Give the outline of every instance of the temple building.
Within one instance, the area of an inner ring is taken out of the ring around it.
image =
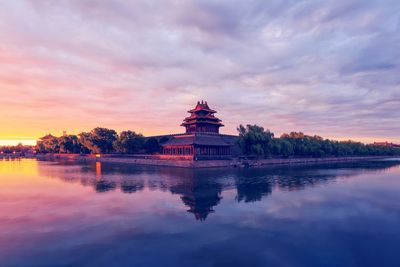
[[[201,133],[214,133],[219,134],[219,128],[225,126],[220,122],[222,121],[215,116],[216,111],[210,109],[207,102],[203,102],[198,102],[195,108],[187,112],[191,114],[191,115],[183,120],[185,121],[180,125],[186,127],[186,134]]]
[[[191,116],[186,117],[181,125],[186,129],[185,134],[180,134],[168,136],[167,141],[161,142],[162,148],[162,154],[171,156],[172,157],[180,157],[193,158],[194,160],[211,159],[227,159],[231,157],[237,140],[237,136],[219,134],[219,129],[224,126],[219,118],[215,116],[216,111],[212,109],[208,106],[207,102],[199,101],[194,109],[187,111]]]

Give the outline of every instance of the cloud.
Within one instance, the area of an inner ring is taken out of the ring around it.
[[[128,128],[150,134],[181,132],[179,125],[185,114],[197,100],[205,99],[216,109],[226,125],[225,133],[234,133],[238,123],[258,123],[278,134],[294,130],[300,130],[329,137],[367,139],[386,139],[399,141],[400,119],[398,106],[400,99],[399,75],[400,47],[400,4],[396,1],[298,1],[173,1],[90,1],[86,0],[52,1],[3,1],[0,5],[0,37],[2,41],[0,48],[0,103],[6,115],[0,119],[0,123],[8,126],[0,129],[0,136],[20,135],[37,137],[49,131],[59,133],[63,130],[78,132],[100,125],[122,130]]]

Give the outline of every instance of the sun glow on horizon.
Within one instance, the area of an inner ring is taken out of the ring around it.
[[[37,140],[33,139],[0,139],[0,146],[15,146],[19,144],[26,145],[36,145]]]

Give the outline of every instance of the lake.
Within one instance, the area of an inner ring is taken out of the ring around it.
[[[0,267],[19,266],[52,267],[65,266],[136,266],[364,266],[400,266],[400,160],[384,160],[373,162],[303,166],[286,166],[257,169],[201,169],[197,170],[96,163],[51,162],[25,159],[21,160],[0,160]]]

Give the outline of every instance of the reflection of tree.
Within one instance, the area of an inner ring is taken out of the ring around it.
[[[300,190],[329,182],[334,180],[338,177],[344,178],[353,176],[366,171],[371,170],[380,171],[400,164],[399,162],[391,161],[372,161],[368,162],[361,162],[308,165],[286,166],[274,166],[265,168],[236,170],[234,174],[237,191],[236,199],[239,203],[240,201],[249,202],[259,201],[265,196],[271,194],[274,187],[278,187],[281,189],[291,191]]]
[[[128,181],[122,181],[120,186],[123,193],[134,193],[138,191],[140,191],[144,189],[144,182],[143,180],[135,181],[130,180]]]
[[[371,170],[380,171],[387,169],[399,164],[398,162],[382,161],[368,161],[364,162],[335,163],[329,164],[305,166],[298,166],[286,169],[277,169],[274,173],[276,177],[274,184],[281,189],[292,191],[301,190],[306,188],[324,184],[334,180],[339,177],[346,178]]]
[[[96,192],[105,192],[109,191],[114,190],[116,189],[117,185],[115,182],[111,181],[104,180],[100,180],[95,182],[95,188]]]
[[[236,201],[245,203],[258,201],[272,193],[273,188],[277,187],[284,190],[300,190],[333,181],[339,177],[344,178],[355,176],[363,172],[380,171],[399,165],[399,161],[378,161],[376,162],[346,163],[300,166],[277,166],[264,168],[246,169],[201,169],[197,170],[177,168],[149,167],[119,164],[98,164],[92,163],[80,165],[72,162],[63,162],[39,164],[37,169],[42,175],[59,178],[67,182],[78,182],[85,186],[93,186],[96,192],[108,192],[120,188],[121,193],[135,193],[141,191],[146,187],[152,190],[157,190],[179,195],[184,205],[188,207],[188,212],[193,213],[197,220],[205,220],[208,216],[220,202],[222,198],[222,191],[237,188]]]
[[[336,178],[337,176],[330,174],[324,174],[310,173],[298,174],[294,175],[289,173],[281,173],[277,175],[276,184],[279,188],[290,191],[295,191],[305,189],[306,187],[310,187],[326,183]]]
[[[266,196],[272,193],[272,188],[271,183],[267,180],[255,181],[243,180],[239,180],[236,185],[237,189],[237,196],[236,198],[238,202],[244,201],[245,202],[251,202],[260,201],[264,195],[265,196]]]

